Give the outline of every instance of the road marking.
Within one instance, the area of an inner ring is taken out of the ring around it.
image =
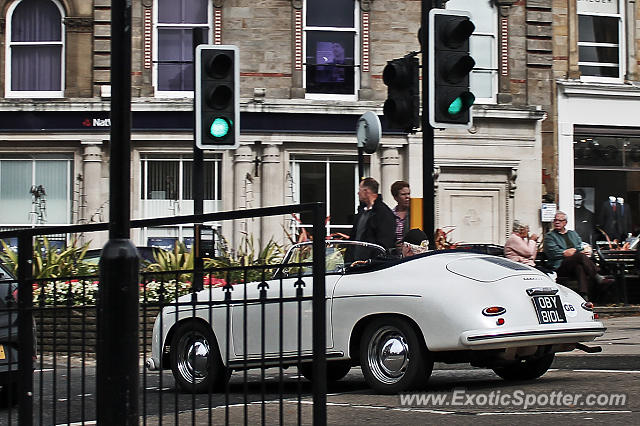
[[[568,411],[558,410],[556,411],[535,411],[513,412],[488,412],[476,413],[474,414],[480,416],[505,415],[531,415],[554,414],[615,414],[632,413],[632,410],[576,410]]]
[[[55,370],[51,368],[52,369],[36,369],[35,368],[34,373],[38,372],[42,373],[43,372],[50,372]]]
[[[571,371],[578,372],[585,372],[606,373],[625,373],[640,374],[640,370],[618,370],[596,369],[575,369]]]

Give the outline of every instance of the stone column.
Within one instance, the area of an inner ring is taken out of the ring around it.
[[[400,165],[400,157],[398,147],[392,146],[394,147],[386,147],[382,149],[381,156],[381,179],[379,193],[381,193],[383,197],[383,201],[392,208],[395,206],[395,201],[391,194],[390,189],[391,185],[396,181],[402,179],[402,171]]]
[[[253,167],[254,154],[251,147],[247,145],[242,145],[235,150],[234,161],[234,210],[243,210],[258,207],[255,202]],[[242,240],[243,235],[253,235],[254,243],[258,243],[259,237],[254,231],[256,221],[250,218],[235,220],[233,226],[234,232],[231,244],[235,249]]]
[[[102,152],[101,146],[97,144],[84,145],[83,160],[83,174],[82,178],[84,183],[84,193],[79,195],[80,198],[79,203],[80,206],[85,205],[84,212],[80,220],[87,222],[100,222],[100,210],[105,200],[102,199],[101,180]]]
[[[262,207],[275,206],[284,204],[283,196],[284,192],[283,167],[282,167],[280,146],[276,145],[266,145],[263,150],[261,172],[261,177]],[[271,217],[264,217],[262,221],[261,233],[263,245],[273,238],[278,243],[283,243],[283,230],[282,226],[284,222],[282,216],[273,216]]]

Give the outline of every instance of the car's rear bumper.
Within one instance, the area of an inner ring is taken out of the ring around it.
[[[460,335],[460,342],[466,348],[474,350],[495,349],[507,347],[526,346],[533,346],[566,343],[567,344],[590,341],[604,334],[606,329],[601,322],[586,322],[588,323],[556,324],[545,326],[514,328],[499,330],[494,329],[472,330],[464,332]]]

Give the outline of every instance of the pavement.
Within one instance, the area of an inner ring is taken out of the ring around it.
[[[552,368],[570,368],[626,370],[640,370],[640,306],[615,306],[611,307],[599,307],[594,310],[599,314],[600,319],[607,328],[605,334],[586,345],[591,347],[598,346],[602,347],[602,352],[589,354],[579,350],[557,354]]]

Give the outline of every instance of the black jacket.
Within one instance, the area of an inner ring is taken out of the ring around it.
[[[383,247],[388,251],[395,247],[395,217],[392,211],[382,200],[381,194],[376,198],[371,210],[362,236],[359,240],[377,244]],[[354,224],[350,236],[351,240],[356,240],[356,236],[358,232],[358,225],[360,218],[364,212],[364,204],[358,207],[358,212],[354,219]]]

